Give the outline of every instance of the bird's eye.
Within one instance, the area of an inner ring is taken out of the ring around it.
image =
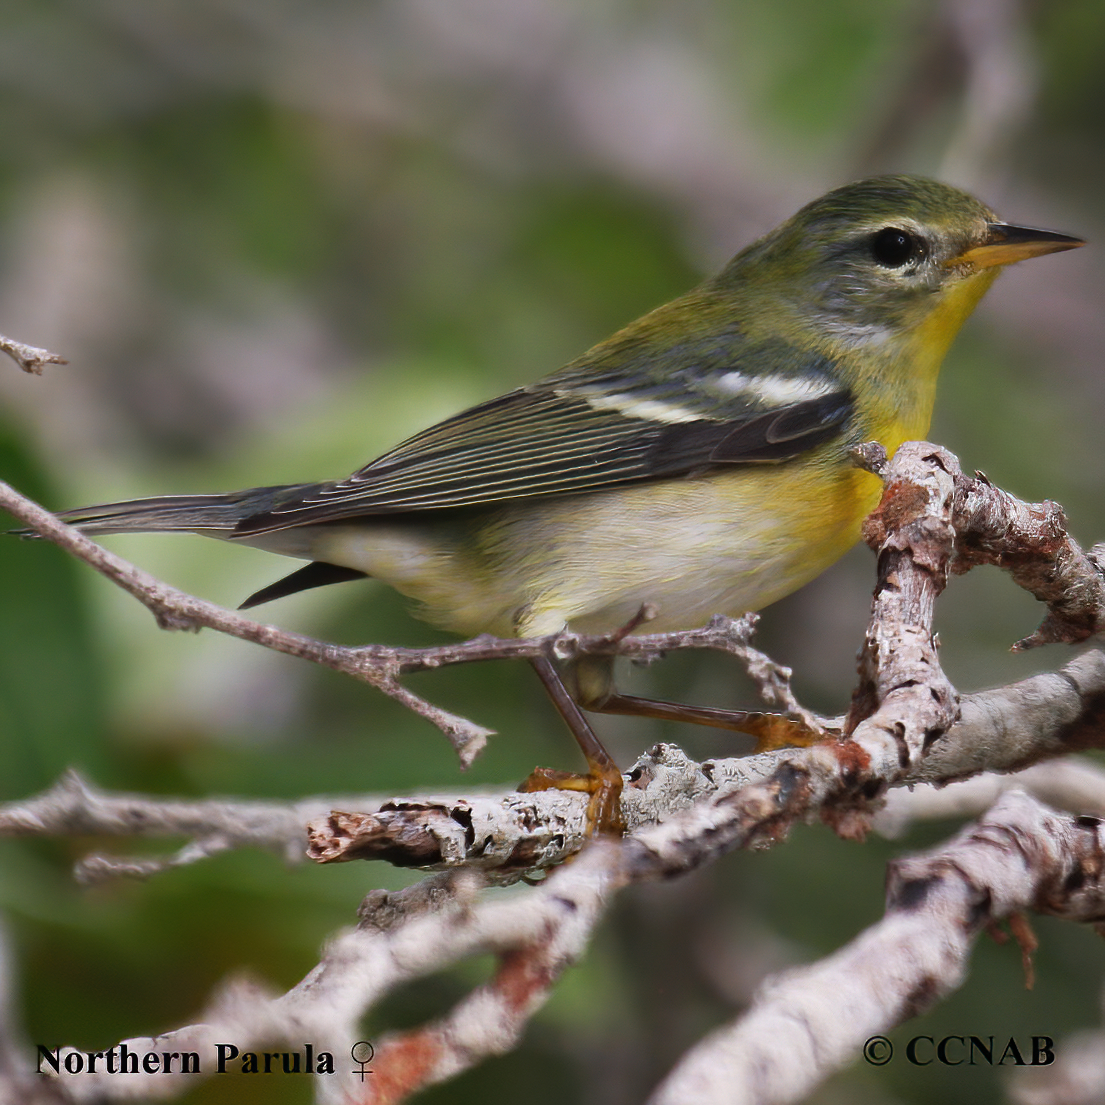
[[[871,241],[872,255],[877,263],[888,268],[900,268],[912,261],[919,259],[924,253],[924,242],[916,235],[899,228],[889,227],[876,232]]]

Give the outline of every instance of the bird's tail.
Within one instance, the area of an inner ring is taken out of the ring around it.
[[[230,536],[243,519],[274,508],[291,493],[301,492],[314,485],[281,485],[220,494],[161,496],[95,505],[59,512],[57,517],[91,535],[127,532],[195,532],[218,536]]]
[[[95,505],[59,512],[57,517],[90,535],[130,532],[190,532],[229,540],[238,536],[240,523],[258,514],[266,514],[318,491],[323,484],[299,484],[254,488],[222,494],[162,496]],[[314,559],[314,553],[309,540],[303,540],[301,527],[290,538],[286,532],[266,533],[259,538],[248,533],[240,535],[244,543],[312,561],[287,577],[258,591],[241,605],[244,609],[310,588],[365,577],[368,573],[359,569]],[[9,532],[26,537],[37,537],[33,531],[23,529]]]

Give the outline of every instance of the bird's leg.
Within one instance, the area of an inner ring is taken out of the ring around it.
[[[664,720],[678,721],[748,734],[757,739],[757,753],[784,747],[807,746],[823,738],[823,734],[797,720],[769,712],[729,710],[681,704],[614,693],[601,705],[584,704],[586,709],[596,712],[646,717]]]
[[[538,657],[531,661],[547,692],[574,736],[586,760],[589,770],[585,775],[538,768],[518,787],[521,792],[554,789],[584,791],[590,795],[587,813],[588,835],[599,833],[621,836],[624,831],[620,808],[622,776],[616,764],[604,748],[568,691],[555,665],[547,657]]]
[[[613,659],[609,657],[589,656],[579,658],[574,666],[575,699],[583,708],[593,712],[645,717],[696,724],[749,734],[757,739],[757,752],[784,747],[807,746],[822,738],[824,734],[795,719],[768,712],[751,712],[690,705],[620,694],[613,684]]]

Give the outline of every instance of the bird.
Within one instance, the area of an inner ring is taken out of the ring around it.
[[[694,628],[715,615],[760,610],[815,578],[858,540],[862,520],[878,503],[881,481],[852,461],[855,446],[878,441],[888,452],[928,433],[940,365],[957,331],[1006,264],[1084,245],[1080,237],[1003,222],[988,206],[956,187],[919,176],[889,174],[836,187],[751,244],[700,285],[632,322],[550,375],[465,410],[416,434],[343,479],[210,494],[154,497],[65,511],[59,516],[90,535],[135,531],[187,531],[304,559],[307,565],[249,597],[244,608],[317,586],[369,575],[414,600],[420,617],[462,636],[536,637],[567,629],[582,633],[633,632],[647,608],[650,632]],[[548,657],[532,663],[579,743],[589,768],[585,776],[538,769],[523,787],[561,786],[588,791],[594,831],[618,832],[621,775],[582,710],[678,718],[741,729],[748,714],[624,696],[616,691],[610,658],[582,656],[560,668]]]

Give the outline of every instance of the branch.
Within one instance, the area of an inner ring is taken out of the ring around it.
[[[312,853],[323,860],[372,856],[410,864],[481,868],[436,875],[401,895],[372,898],[360,931],[336,942],[310,977],[281,999],[245,990],[207,1015],[205,1023],[159,1038],[156,1046],[193,1050],[233,1031],[248,1047],[263,1041],[340,1040],[388,989],[462,958],[490,951],[501,959],[496,977],[436,1023],[381,1040],[381,1076],[360,1100],[396,1101],[510,1045],[562,970],[579,955],[609,895],[623,885],[691,870],[736,847],[781,840],[795,822],[819,816],[843,835],[861,835],[886,791],[918,781],[960,778],[997,766],[1006,771],[1101,741],[1105,658],[1090,652],[1057,673],[960,701],[939,667],[931,628],[935,602],[952,571],[985,560],[1014,568],[1017,581],[1042,591],[1056,622],[1072,633],[1097,624],[1096,566],[1062,533],[1054,511],[1028,508],[1022,527],[1006,525],[1010,541],[975,501],[989,498],[987,481],[963,477],[953,456],[922,442],[903,446],[889,465],[870,449],[865,462],[884,474],[888,490],[864,532],[878,553],[879,579],[845,738],[746,758],[693,764],[677,749],[661,745],[631,771],[623,802],[631,832],[621,845],[594,845],[533,890],[518,892],[507,901],[472,899],[474,887],[517,880],[524,871],[560,860],[581,842],[584,796],[569,793],[393,799],[359,815],[332,813],[313,828]],[[750,661],[749,622],[720,622],[690,634],[497,642],[485,638],[439,650],[349,649],[395,675],[424,666],[525,654],[539,648],[570,655],[573,649],[652,655],[660,647],[724,647]],[[963,926],[962,893],[949,881],[942,915],[961,936],[956,968],[938,977],[933,996],[955,983],[975,930]],[[883,1023],[892,1004],[901,1017],[919,1005],[907,962],[899,971],[902,988],[867,1017]],[[785,672],[762,659],[758,680],[796,713]],[[1051,910],[1085,918],[1097,907],[1089,898],[1081,915],[1071,906],[1074,882],[1058,881],[1048,902]],[[958,867],[967,882],[994,895],[994,916],[1002,916],[1002,883],[976,878],[967,856]],[[856,1043],[854,1030],[826,1049],[827,1065],[813,1065],[809,1079],[819,1078]],[[1073,604],[1048,588],[1057,577],[1085,581]],[[915,902],[904,889],[891,914],[905,916]],[[764,1037],[757,1028],[745,1034],[764,1063]],[[1032,848],[1026,845],[1023,867],[1041,870]],[[197,837],[221,848],[229,838],[216,832]],[[175,810],[175,825],[187,824],[190,811]],[[928,884],[911,874],[902,885]],[[184,607],[185,622],[201,607]]]
[[[451,741],[464,768],[480,753],[492,731],[429,703],[399,683],[398,676],[454,664],[552,655],[562,660],[584,652],[646,660],[676,649],[707,649],[726,652],[742,661],[766,701],[816,731],[823,731],[825,722],[800,706],[789,687],[790,670],[775,663],[749,643],[758,616],[749,614],[740,619],[716,618],[701,629],[659,634],[586,636],[565,632],[541,638],[501,640],[485,635],[467,642],[422,649],[375,645],[348,647],[325,642],[260,622],[175,589],[106,549],[0,480],[0,507],[47,539],[91,566],[148,608],[162,629],[196,631],[206,627],[287,654],[317,663],[370,684],[435,725]]]
[[[907,788],[923,786],[933,802],[955,802],[961,789],[933,790],[975,776],[982,791],[959,816],[978,814],[1008,786],[1034,783],[1025,768],[1077,750],[1105,747],[1105,654],[1095,650],[1074,659],[1058,672],[1038,674],[1011,686],[963,697],[960,720],[905,772],[893,767],[879,777],[846,742],[823,742],[806,749],[783,749],[750,756],[693,761],[674,745],[660,744],[642,755],[627,773],[621,812],[630,831],[642,829],[687,808],[716,808],[746,822],[727,829],[735,834],[729,846],[775,842],[793,822],[819,816],[839,831],[861,836],[871,815],[879,829],[901,818],[899,803],[918,801]],[[320,862],[375,858],[405,865],[508,867],[533,859],[535,867],[567,855],[584,840],[586,799],[568,792],[547,792],[543,795],[510,793],[498,795],[392,800],[377,810],[331,814],[310,826],[310,856]],[[1096,787],[1090,766],[1081,770],[1081,789],[1067,796],[1074,808],[1105,806],[1105,774]],[[1040,797],[1062,805],[1062,791],[1040,784]],[[1009,773],[1010,783],[998,783],[992,772]],[[889,810],[876,812],[888,796]],[[1065,765],[1047,764],[1055,772]]]
[[[288,862],[300,862],[305,856],[308,822],[326,815],[338,798],[305,799],[294,803],[211,799],[193,801],[155,798],[134,794],[111,794],[90,785],[77,772],[70,770],[52,788],[35,797],[0,805],[0,836],[13,837],[39,835],[59,836],[104,835],[147,837],[189,836],[190,840],[175,856],[128,858],[93,854],[81,860],[74,871],[79,882],[88,884],[119,875],[146,877],[172,867],[182,866],[233,848],[251,847],[276,852]],[[373,799],[361,797],[345,801],[372,804]]]
[[[595,843],[573,864],[561,867],[541,885],[505,899],[473,897],[482,881],[469,872],[434,877],[396,894],[377,891],[365,902],[359,929],[332,942],[319,965],[298,986],[279,998],[241,984],[223,996],[196,1024],[155,1038],[125,1041],[132,1052],[192,1051],[211,1056],[218,1041],[235,1040],[243,1050],[310,1039],[343,1056],[357,1039],[357,1026],[367,1010],[393,989],[464,959],[490,952],[500,958],[497,974],[435,1023],[380,1039],[370,1081],[359,1087],[340,1065],[337,1076],[318,1079],[322,1101],[396,1102],[510,1047],[563,970],[578,958],[613,892],[632,881],[651,880],[672,872],[671,854],[713,854],[713,828],[695,808],[616,844]],[[1105,916],[1105,871],[1097,861],[1105,841],[1098,819],[1061,817],[1023,794],[1011,793],[979,824],[934,853],[897,862],[892,871],[887,919],[837,954],[767,985],[746,1019],[709,1037],[684,1059],[653,1099],[658,1102],[782,1102],[795,1100],[850,1059],[865,1041],[926,1008],[962,982],[971,943],[982,927],[1031,907],[1079,922]],[[82,1074],[80,1088],[117,1101],[130,1093],[126,1077]],[[161,1085],[167,1093],[184,1089],[167,1076]]]
[[[882,1035],[925,1010],[962,985],[973,940],[984,929],[1030,909],[1077,922],[1096,921],[1105,916],[1105,869],[1100,860],[1105,843],[1105,830],[1100,819],[1058,815],[1023,793],[1010,792],[980,821],[934,851],[895,861],[890,867],[886,917],[832,957],[768,980],[744,1018],[713,1033],[687,1054],[651,1099],[651,1105],[676,1105],[693,1100],[698,1105],[777,1105],[800,1100],[827,1076],[850,1062],[865,1047],[882,1050],[891,1045]]]
[[[968,481],[951,454],[924,443],[906,443],[889,468],[877,447],[860,449],[858,463],[889,474],[883,503],[866,525],[867,541],[882,548],[880,578],[857,691],[848,723],[849,732],[866,720],[868,733],[881,723],[870,716],[893,683],[899,689],[888,715],[907,706],[901,689],[908,685],[922,712],[916,717],[930,743],[956,719],[955,691],[940,672],[931,638],[932,605],[946,582],[949,569],[964,571],[978,563],[995,563],[1012,570],[1015,580],[1049,603],[1049,618],[1023,647],[1045,640],[1080,640],[1105,623],[1105,584],[1096,561],[1066,535],[1062,513],[1054,504],[1026,505],[994,487],[983,477]],[[742,661],[767,701],[815,731],[827,733],[831,725],[800,707],[789,688],[790,672],[749,646],[755,618],[715,619],[703,629],[663,634],[584,636],[564,632],[549,637],[502,641],[486,636],[468,642],[428,649],[408,649],[383,646],[342,647],[269,626],[171,588],[67,525],[5,484],[0,482],[0,506],[40,534],[79,557],[147,606],[163,629],[196,629],[206,627],[330,667],[374,686],[436,725],[452,741],[464,767],[479,753],[491,731],[429,703],[400,684],[397,676],[456,663],[552,655],[563,660],[583,652],[648,659],[674,649],[703,648],[726,651]],[[880,686],[871,681],[881,669],[877,653],[890,649],[897,657]],[[907,594],[894,584],[903,555],[912,566],[901,575],[915,589]],[[913,755],[921,749],[916,732],[902,735]],[[942,705],[935,713],[927,711],[926,692]],[[903,528],[912,516],[915,533]]]
[[[12,339],[0,334],[0,352],[6,353],[13,360],[27,373],[41,375],[45,364],[68,364],[67,360],[42,348],[32,346]]]
[[[90,855],[77,866],[77,876],[84,883],[117,875],[144,876],[234,847],[255,847],[277,852],[292,862],[308,854],[318,862],[377,859],[404,867],[447,869],[466,866],[512,878],[557,865],[586,843],[586,796],[566,791],[406,796],[401,798],[318,796],[289,803],[221,799],[185,801],[99,791],[72,771],[42,795],[0,806],[0,836],[51,835],[188,836],[192,841],[174,856],[133,858]],[[1074,659],[1058,672],[1038,674],[1011,686],[964,697],[961,719],[886,796],[886,807],[874,814],[874,828],[891,836],[911,817],[977,816],[1011,786],[1021,786],[1054,805],[1105,814],[1105,774],[1091,765],[1053,759],[1073,750],[1105,746],[1105,655],[1095,650]],[[626,776],[622,814],[630,830],[641,830],[693,805],[722,802],[784,770],[794,776],[816,772],[823,755],[818,748],[777,750],[757,755],[694,761],[672,744],[659,744],[639,757]],[[1010,773],[1005,781],[992,772]]]
[[[477,899],[476,892],[485,882],[467,871],[432,877],[395,894],[376,890],[364,903],[358,928],[331,941],[317,967],[290,991],[277,997],[242,982],[226,990],[195,1024],[157,1037],[124,1041],[135,1054],[193,1051],[199,1053],[204,1074],[214,1068],[215,1044],[231,1040],[243,1051],[281,1044],[299,1049],[306,1039],[335,1056],[337,1074],[316,1078],[317,1099],[322,1102],[396,1102],[416,1089],[439,1082],[493,1054],[509,1049],[561,973],[582,953],[613,889],[620,881],[617,845],[603,842],[538,887],[503,898]],[[463,959],[490,953],[500,958],[494,979],[465,998],[445,1019],[414,1032],[389,1035],[377,1041],[372,1076],[361,1086],[349,1057],[365,1012],[389,993],[412,980],[435,973]],[[196,1075],[126,1075],[88,1072],[57,1078],[77,1095],[111,1101],[149,1095],[176,1096],[195,1086]]]
[[[289,803],[224,800],[182,801],[103,792],[71,773],[44,794],[0,807],[0,835],[80,835],[189,836],[193,843],[171,860],[87,857],[77,871],[83,880],[115,874],[145,874],[232,847],[259,847],[298,859],[310,843],[311,857],[322,862],[376,858],[401,866],[440,868],[470,866],[518,875],[557,864],[583,846],[586,834],[586,797],[569,791],[519,792],[390,798],[319,796]],[[917,803],[925,792],[934,816],[977,814],[1008,785],[1025,785],[1052,803],[1094,810],[1105,803],[1105,787],[1089,765],[1048,764],[1049,778],[1079,779],[1079,789],[1064,797],[1058,782],[1036,787],[1031,772],[1017,775],[1007,784],[982,771],[1012,772],[1077,748],[1105,745],[1100,718],[1105,699],[1105,656],[1093,651],[1075,659],[1058,672],[1037,675],[1009,687],[965,697],[961,719],[911,772],[897,781],[888,809],[875,815],[880,831],[900,817],[898,802]],[[784,769],[794,776],[817,771],[821,749],[790,749],[751,756],[693,761],[674,745],[660,744],[641,756],[627,774],[622,811],[630,830],[641,829],[692,805],[722,801]],[[932,787],[980,775],[965,807],[961,787],[935,791]],[[926,783],[925,791],[903,790]]]
[[[961,820],[978,816],[997,802],[1003,794],[1011,790],[1022,790],[1046,804],[1069,812],[1086,813],[1105,818],[1105,769],[1092,761],[1071,757],[1038,764],[1013,774],[984,773],[940,788],[925,782],[908,789],[899,789],[888,793],[884,807],[873,818],[873,828],[884,836],[893,839],[901,837],[910,825],[921,820]]]
[[[396,681],[397,670],[387,650],[341,648],[306,636],[261,623],[178,590],[166,584],[88,538],[0,480],[0,507],[32,528],[37,533],[94,568],[149,609],[161,629],[197,631],[205,627],[287,654],[319,663],[370,684],[436,725],[452,743],[465,767],[483,747],[491,731],[428,703]]]
[[[1100,744],[1105,703],[1105,660],[1091,652],[1058,673],[966,699],[957,724],[958,699],[939,668],[932,640],[932,607],[952,565],[994,560],[1013,566],[1021,582],[1050,577],[1037,566],[1058,560],[1096,579],[1096,568],[1060,534],[1055,509],[1024,508],[982,479],[967,480],[950,454],[921,442],[903,446],[890,466],[873,450],[865,451],[864,462],[885,473],[888,491],[867,527],[867,538],[879,548],[880,578],[849,724],[853,739],[697,765],[671,746],[661,746],[632,769],[624,799],[626,823],[639,828],[693,803],[717,823],[719,849],[781,837],[795,821],[818,815],[846,835],[861,835],[878,801],[888,789],[922,781],[940,784],[988,770],[1014,771],[1059,753]],[[379,857],[404,866],[445,867],[469,864],[507,874],[555,864],[583,844],[582,801],[568,792],[438,799],[414,797],[334,813],[310,826],[311,855],[323,861]],[[582,648],[644,656],[669,647],[725,648],[752,668],[762,688],[796,714],[801,710],[789,692],[788,675],[747,644],[752,622],[716,621],[704,630],[644,637],[584,638],[569,636],[499,643],[487,638],[432,650],[368,649],[342,650],[251,623],[216,607],[215,614],[246,623],[268,635],[336,664],[334,655],[385,657],[390,672],[552,649],[563,654]],[[224,816],[170,861],[122,861],[122,871],[141,874],[162,864],[187,862],[250,838],[227,835]],[[301,810],[281,839],[284,848],[301,839]],[[95,859],[83,875],[109,873],[118,862]],[[704,861],[700,856],[672,860],[679,870]],[[1011,510],[1023,516],[1017,526],[1007,522]],[[1004,546],[995,535],[1004,528],[1011,540]]]
[[[981,472],[971,480],[955,466],[952,474],[957,487],[956,523],[959,540],[952,570],[961,574],[980,564],[991,564],[1007,570],[1017,584],[1048,605],[1048,614],[1035,632],[1012,647],[1019,652],[1050,643],[1077,643],[1105,629],[1105,576],[1102,569],[1103,545],[1086,554],[1067,532],[1063,508],[1051,501],[1028,505],[991,484]]]

